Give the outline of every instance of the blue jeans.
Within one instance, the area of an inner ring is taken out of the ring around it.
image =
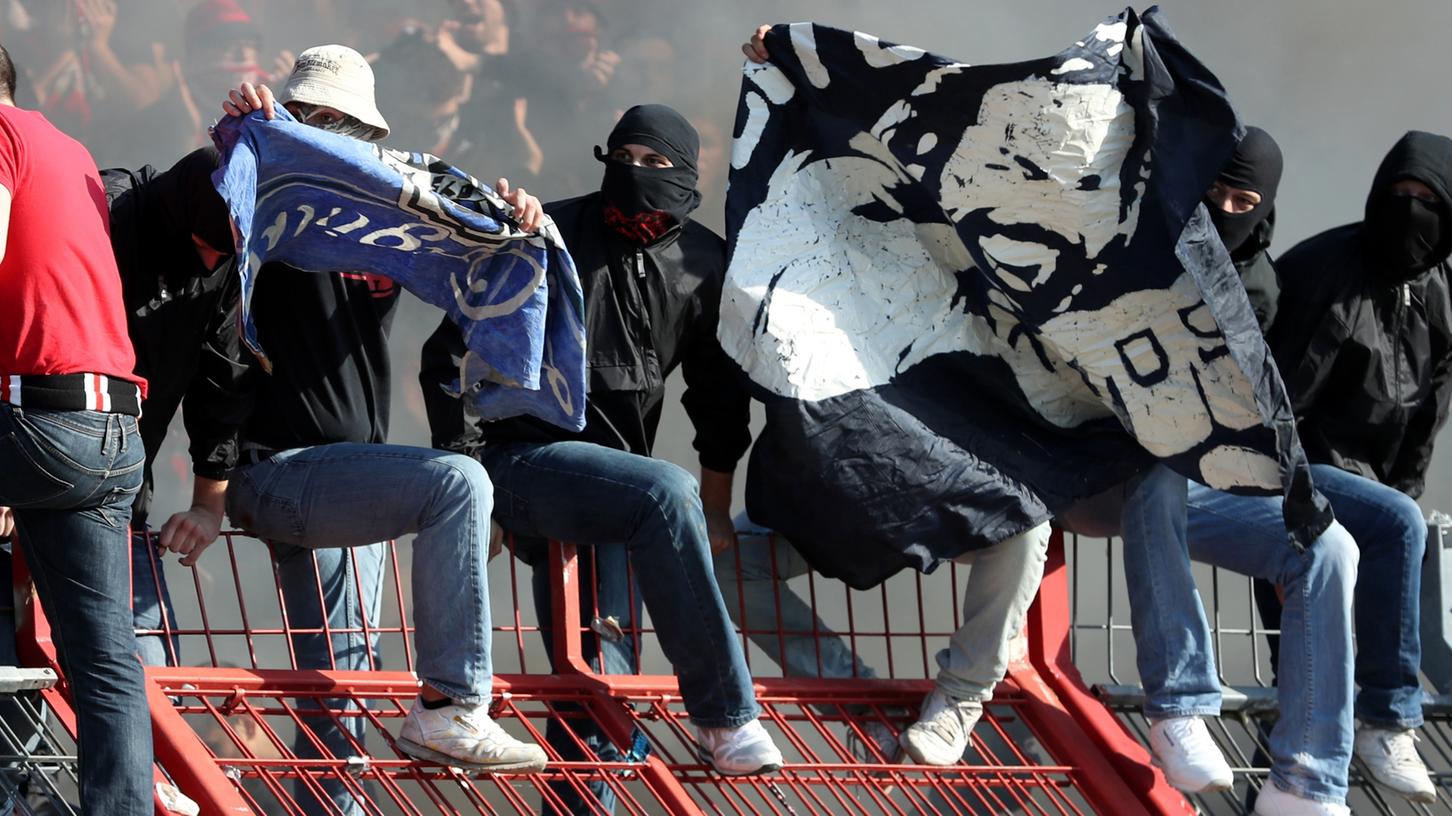
[[[690,718],[699,727],[717,728],[742,726],[759,715],[746,662],[712,573],[708,538],[695,478],[674,464],[584,442],[488,444],[479,454],[499,494],[494,517],[506,531],[521,537],[555,539],[599,548],[601,570],[623,575],[625,563],[618,560],[623,551],[645,607],[651,611],[662,650],[678,674],[681,694]],[[616,607],[600,614],[633,614],[622,595],[623,578],[612,578],[614,599],[601,598]],[[536,603],[542,602],[541,626],[549,626],[548,596],[536,582]],[[633,647],[616,651],[634,669]]]
[[[298,668],[364,671],[378,669],[381,664],[377,633],[364,636],[364,626],[378,627],[381,617],[382,581],[388,550],[386,542],[343,549],[314,549],[277,542],[270,543],[290,629],[331,631],[296,632],[289,637]],[[297,704],[302,721],[332,757],[365,756],[366,720],[356,714],[360,707],[349,698],[298,699]],[[363,803],[339,780],[323,779],[321,789],[342,816],[363,814]],[[294,782],[294,798],[306,813],[334,813],[317,800],[316,791],[302,779]],[[299,729],[294,738],[293,750],[301,759],[325,757],[306,730]],[[324,709],[356,715],[340,717],[338,723],[328,714],[307,714]]]
[[[235,525],[271,542],[291,626],[306,629],[332,628],[361,630],[365,615],[371,625],[380,621],[381,581],[387,546],[375,542],[415,533],[412,567],[417,675],[429,685],[466,706],[487,704],[491,690],[491,627],[487,581],[488,540],[492,490],[486,471],[470,457],[427,449],[378,444],[342,443],[283,451],[262,462],[237,468],[228,487],[227,510]],[[368,643],[360,632],[294,634],[292,642],[299,666],[365,668],[377,663],[377,636]],[[361,752],[362,718],[346,717],[346,734],[321,717],[315,733],[338,758]],[[338,782],[322,786],[344,813],[357,812],[358,805]],[[345,700],[324,700],[330,708],[345,709]]]
[[[631,674],[639,672],[639,646],[633,630],[641,619],[641,600],[639,592],[632,592],[628,551],[624,543],[597,545],[579,557],[578,579],[582,654],[593,671],[603,674]],[[583,705],[563,700],[553,706],[560,717],[552,717],[546,724],[545,739],[564,761],[597,761],[608,762],[640,761],[648,751],[648,743],[632,745],[627,753],[612,742]],[[532,567],[533,602],[552,670],[557,669],[554,650],[552,588],[546,539],[515,537],[516,554]],[[543,814],[582,814],[614,811],[618,797],[604,781],[586,782],[591,798],[587,800],[568,782],[547,783],[562,804],[541,803]],[[635,739],[644,740],[637,729]]]
[[[1236,496],[1195,485],[1159,464],[1130,486],[1123,517],[1124,562],[1139,669],[1146,696],[1145,713],[1150,719],[1219,714],[1221,689],[1215,666],[1211,634],[1190,567],[1190,558],[1282,585],[1285,597],[1279,672],[1280,716],[1271,734],[1272,778],[1280,788],[1307,798],[1344,803],[1353,736],[1351,604],[1359,554],[1354,539],[1337,523],[1302,553],[1289,543],[1278,498]]]
[[[59,646],[59,656],[71,689],[78,722],[80,752],[80,795],[83,812],[121,816],[149,816],[153,810],[151,726],[143,670],[137,659],[130,607],[128,526],[132,501],[141,484],[144,452],[135,417],[83,411],[47,411],[0,404],[0,505],[13,508],[19,541]]]
[[[1419,675],[1421,659],[1420,604],[1422,566],[1428,528],[1418,503],[1400,491],[1329,465],[1312,465],[1314,484],[1327,497],[1336,516],[1358,544],[1361,554],[1359,575],[1355,588],[1356,655],[1354,676],[1359,687],[1355,705],[1356,715],[1364,723],[1382,728],[1417,728],[1423,724],[1422,691]]]
[[[149,529],[134,530],[131,535],[132,605],[133,625],[136,630],[157,631],[176,626],[176,616],[166,581],[163,559],[157,550],[156,537]],[[180,638],[175,635],[169,638],[161,634],[137,635],[137,651],[142,663],[147,666],[180,666]]]

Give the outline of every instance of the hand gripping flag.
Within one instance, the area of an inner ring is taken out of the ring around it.
[[[445,310],[461,328],[469,351],[461,361],[458,392],[467,397],[472,411],[489,420],[528,414],[575,431],[584,426],[585,378],[582,288],[576,270],[552,221],[533,234],[525,234],[506,216],[510,208],[494,191],[463,172],[427,154],[400,152],[299,124],[279,108],[276,120],[268,121],[259,113],[221,120],[214,132],[225,161],[212,178],[230,210],[235,230],[242,287],[242,340],[268,366],[266,352],[258,345],[251,314],[251,296],[258,272],[272,260],[309,272],[368,272],[391,278],[424,301]]]
[[[977,68],[867,35],[805,23],[775,26],[765,38],[772,63],[746,66],[737,117],[727,218],[731,255],[718,336],[766,404],[767,424],[750,460],[746,502],[753,519],[779,530],[801,547],[816,569],[868,587],[907,565],[928,571],[943,559],[1009,538],[1161,461],[1212,488],[1284,495],[1286,524],[1295,541],[1309,544],[1330,521],[1329,508],[1314,490],[1284,389],[1232,265],[1199,203],[1232,149],[1241,128],[1217,79],[1179,44],[1153,8],[1141,18],[1127,9],[1055,57]]]

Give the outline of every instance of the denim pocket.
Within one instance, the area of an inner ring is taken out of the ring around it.
[[[37,457],[29,452],[16,434],[10,433],[0,439],[0,505],[18,508],[32,507],[55,499],[72,490],[75,485],[55,475],[37,461]]]

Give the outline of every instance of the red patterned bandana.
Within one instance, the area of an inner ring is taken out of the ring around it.
[[[650,211],[631,216],[625,214],[613,204],[606,202],[604,206],[604,220],[606,225],[627,239],[642,245],[652,243],[663,235],[675,224],[675,220],[669,213],[662,211]]]

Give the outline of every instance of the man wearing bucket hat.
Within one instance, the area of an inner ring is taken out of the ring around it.
[[[545,767],[545,751],[509,736],[486,715],[491,684],[486,573],[492,489],[486,470],[470,457],[386,443],[391,378],[387,342],[401,290],[392,280],[371,274],[311,274],[268,263],[259,272],[252,301],[259,340],[272,351],[273,370],[256,378],[255,406],[240,435],[241,460],[228,488],[227,510],[234,523],[271,542],[293,628],[320,631],[325,624],[335,635],[301,634],[292,638],[299,667],[361,670],[376,665],[376,640],[364,637],[364,620],[378,623],[384,545],[369,543],[415,533],[414,580],[431,588],[415,597],[421,696],[404,722],[398,746],[413,756],[488,771],[535,771]],[[362,56],[346,46],[324,45],[302,52],[281,95],[281,101],[299,121],[331,132],[372,141],[390,131],[374,102],[372,70]],[[362,749],[364,717],[349,717],[349,735],[329,716],[314,716],[308,724],[339,758]],[[271,118],[275,104],[269,89],[245,83],[232,92],[223,109],[234,117],[262,108]],[[537,229],[543,219],[539,201],[501,179],[497,187],[525,231]],[[356,813],[362,809],[340,782],[324,783],[333,804],[308,811]],[[301,732],[296,746],[300,756],[312,755],[309,735]],[[459,624],[459,610],[476,610],[479,622]]]

